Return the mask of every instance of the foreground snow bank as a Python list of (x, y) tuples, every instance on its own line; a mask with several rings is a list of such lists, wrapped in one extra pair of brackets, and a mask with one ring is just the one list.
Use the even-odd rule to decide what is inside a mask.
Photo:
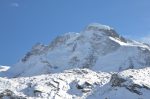
[(24, 77), (8, 79), (4, 78), (0, 78), (0, 99), (10, 98), (15, 97), (15, 99), (48, 99), (99, 99), (119, 99), (124, 97), (126, 99), (140, 99), (138, 98), (148, 99), (149, 96), (150, 98), (150, 68), (146, 68), (137, 70), (133, 69), (130, 69), (122, 72), (116, 73), (115, 72), (111, 73), (100, 72), (96, 72), (86, 69), (74, 69), (65, 71), (61, 73), (52, 74), (44, 75), (29, 77)]

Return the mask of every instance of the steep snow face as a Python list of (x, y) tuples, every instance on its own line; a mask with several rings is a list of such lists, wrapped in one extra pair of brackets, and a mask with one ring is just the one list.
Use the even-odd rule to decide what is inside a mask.
[(148, 67), (149, 68), (139, 69), (140, 70), (131, 69), (121, 72), (117, 73), (113, 72), (114, 73), (98, 72), (92, 71), (88, 69), (74, 69), (65, 71), (61, 73), (52, 74), (44, 75), (29, 77), (21, 77), (9, 79), (0, 78), (0, 97), (1, 99), (5, 99), (7, 96), (7, 99), (149, 99), (150, 95), (150, 68)]
[(50, 73), (54, 73), (62, 71), (68, 69), (77, 68), (87, 68), (98, 71), (120, 71), (131, 68), (140, 68), (144, 66), (150, 66), (150, 47), (147, 45), (133, 41), (131, 41), (127, 40), (118, 34), (117, 33), (114, 29), (108, 26), (95, 23), (89, 25), (80, 33), (67, 33), (61, 36), (59, 36), (50, 43), (49, 45), (37, 44), (33, 47), (31, 51), (26, 54), (24, 58), (22, 58), (19, 62), (6, 72), (2, 74), (10, 77), (27, 76), (31, 76)]

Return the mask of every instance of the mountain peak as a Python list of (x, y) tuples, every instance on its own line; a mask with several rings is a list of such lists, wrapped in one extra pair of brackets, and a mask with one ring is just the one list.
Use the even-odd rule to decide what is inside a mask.
[(93, 23), (91, 24), (90, 24), (86, 27), (84, 32), (82, 33), (85, 35), (90, 36), (94, 34), (101, 35), (102, 36), (111, 37), (119, 40), (126, 43), (128, 41), (126, 39), (121, 36), (116, 32), (114, 28), (110, 27), (110, 26), (97, 23)]

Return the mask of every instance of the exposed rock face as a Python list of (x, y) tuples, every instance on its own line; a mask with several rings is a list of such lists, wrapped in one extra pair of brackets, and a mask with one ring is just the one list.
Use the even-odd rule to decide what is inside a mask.
[(112, 74), (111, 80), (110, 80), (112, 88), (113, 87), (121, 87), (122, 86), (122, 82), (123, 84), (126, 80), (118, 76), (120, 75), (117, 74)]
[(150, 90), (150, 88), (148, 87), (146, 87), (142, 85), (142, 86), (138, 84), (130, 83), (131, 84), (127, 83), (129, 84), (124, 83), (128, 81), (118, 76), (120, 75), (117, 74), (112, 74), (110, 82), (112, 87), (124, 87), (128, 90), (139, 95), (140, 95), (144, 94), (139, 90), (143, 88), (149, 90)]
[(23, 62), (29, 61), (28, 60), (31, 56), (43, 54), (44, 52), (48, 50), (48, 46), (42, 45), (44, 44), (37, 43), (37, 44), (33, 46), (31, 51), (26, 54), (21, 60)]
[(0, 99), (27, 99), (27, 98), (20, 96), (15, 95), (13, 92), (7, 89), (6, 90), (0, 93)]

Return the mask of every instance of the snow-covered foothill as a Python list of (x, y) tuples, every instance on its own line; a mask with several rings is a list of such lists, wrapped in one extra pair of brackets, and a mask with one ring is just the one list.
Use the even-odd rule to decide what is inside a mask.
[[(150, 95), (150, 80), (150, 68), (148, 67), (149, 68), (137, 69), (131, 69), (120, 72), (107, 72), (109, 73), (103, 72), (95, 72), (91, 70), (87, 69), (77, 69), (67, 70), (61, 73), (48, 74), (30, 77), (24, 77), (14, 78), (8, 79), (0, 78), (0, 97), (22, 97), (24, 99), (76, 99), (120, 99), (120, 98), (124, 99), (128, 98), (129, 99), (138, 99), (140, 98), (145, 99), (149, 99)], [(11, 91), (11, 95), (9, 96), (6, 94), (10, 93)]]

